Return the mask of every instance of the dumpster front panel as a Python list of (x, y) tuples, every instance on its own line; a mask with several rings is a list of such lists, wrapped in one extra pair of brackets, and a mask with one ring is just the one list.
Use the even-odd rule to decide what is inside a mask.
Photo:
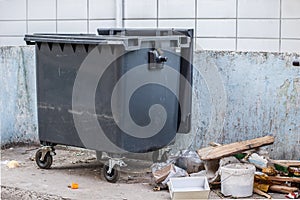
[[(148, 135), (144, 138), (128, 134), (122, 130), (121, 130), (119, 126), (124, 127), (128, 130), (135, 130), (126, 119), (124, 110), (120, 110), (117, 114), (116, 119), (98, 118), (99, 122), (104, 131), (105, 135), (116, 145), (122, 149), (131, 152), (146, 152), (155, 150), (163, 147), (169, 144), (176, 136), (178, 120), (178, 105), (179, 87), (177, 87), (176, 95), (166, 87), (158, 84), (150, 83), (138, 88), (133, 94), (134, 95), (129, 94), (130, 83), (133, 81), (130, 77), (125, 79), (118, 92), (117, 91), (118, 103), (121, 109), (129, 109), (130, 111), (130, 116), (136, 125), (147, 126), (151, 121), (149, 114), (150, 107), (156, 104), (163, 106), (167, 114), (166, 121), (163, 127), (158, 133), (153, 136)], [(154, 79), (154, 77), (160, 77), (162, 81), (166, 82), (173, 85), (179, 85), (180, 63), (180, 56), (170, 53), (165, 53), (165, 55), (169, 61), (168, 65), (178, 72), (176, 77), (169, 77), (170, 75), (164, 69), (148, 70), (148, 52), (152, 49), (143, 49), (135, 51), (129, 52), (124, 55), (111, 64), (121, 63), (123, 69), (119, 71), (119, 78), (126, 76), (126, 74), (132, 70), (136, 70), (134, 75), (140, 78), (137, 79)], [(115, 84), (111, 84), (110, 74), (114, 74), (114, 67), (109, 67), (100, 80), (99, 83), (96, 94), (96, 111), (98, 116), (113, 116), (111, 109), (111, 102), (113, 90), (115, 89)], [(161, 117), (159, 116), (152, 118), (153, 121), (160, 121)], [(125, 105), (126, 99), (130, 99), (129, 105)], [(101, 95), (105, 92), (111, 95)], [(118, 126), (115, 122), (115, 120), (120, 122)], [(111, 85), (108, 89), (107, 85)], [(140, 70), (134, 68), (141, 68)]]

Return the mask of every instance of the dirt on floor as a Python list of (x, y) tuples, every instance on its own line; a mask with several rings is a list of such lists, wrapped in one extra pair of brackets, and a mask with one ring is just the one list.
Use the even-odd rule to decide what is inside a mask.
[[(10, 199), (14, 200), (25, 199), (52, 199), (56, 200), (61, 199), (109, 199), (130, 200), (141, 199), (145, 200), (160, 199), (171, 199), (168, 190), (153, 191), (154, 186), (150, 168), (152, 161), (147, 160), (123, 159), (128, 166), (121, 169), (121, 177), (117, 183), (110, 183), (105, 180), (102, 174), (102, 168), (107, 159), (97, 160), (94, 151), (76, 148), (64, 147), (60, 146), (56, 148), (56, 154), (53, 158), (53, 163), (51, 169), (46, 170), (38, 168), (35, 162), (35, 154), (39, 147), (37, 146), (17, 146), (7, 149), (1, 150), (1, 199)], [(210, 191), (209, 199), (218, 199), (223, 198), (220, 193), (219, 189)], [(8, 168), (7, 163), (12, 160), (16, 160), (21, 166), (14, 168)], [(74, 182), (79, 184), (79, 189), (72, 189), (68, 187)], [(284, 195), (272, 194), (273, 198), (284, 198)], [(263, 198), (254, 194), (252, 199)]]

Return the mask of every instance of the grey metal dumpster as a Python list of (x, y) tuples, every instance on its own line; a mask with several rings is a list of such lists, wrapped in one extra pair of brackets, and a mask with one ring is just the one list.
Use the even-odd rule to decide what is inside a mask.
[[(193, 30), (155, 29), (150, 30), (118, 29), (98, 29), (98, 35), (86, 34), (41, 34), (25, 35), (25, 42), (36, 47), (37, 88), (39, 139), (43, 147), (36, 153), (37, 165), (42, 168), (50, 168), (55, 145), (59, 144), (121, 154), (126, 152), (143, 153), (157, 150), (166, 146), (173, 142), (177, 132), (186, 133), (190, 132), (192, 70), (193, 36)], [(110, 164), (108, 172), (111, 172), (114, 164), (120, 164), (120, 161)]]

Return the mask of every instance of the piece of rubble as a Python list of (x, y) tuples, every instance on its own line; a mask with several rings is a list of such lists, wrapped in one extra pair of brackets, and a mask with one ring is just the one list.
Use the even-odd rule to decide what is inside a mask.
[(161, 189), (161, 187), (159, 186), (155, 186), (153, 189), (153, 191), (160, 191)]
[(269, 176), (276, 176), (277, 175), (277, 171), (271, 166), (269, 166), (265, 168), (262, 168), (262, 172), (268, 175)]
[(12, 160), (13, 161), (9, 161), (7, 164), (7, 167), (11, 169), (11, 168), (15, 168), (20, 167), (20, 165), (18, 161)]
[(292, 166), (288, 168), (289, 174), (289, 175), (297, 177), (300, 177), (300, 167), (292, 167)]

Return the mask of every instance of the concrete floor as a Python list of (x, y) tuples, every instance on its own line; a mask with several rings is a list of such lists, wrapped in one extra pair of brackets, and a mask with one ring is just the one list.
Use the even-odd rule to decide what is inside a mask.
[[(146, 200), (155, 199), (171, 199), (167, 190), (154, 192), (152, 189), (154, 187), (150, 171), (151, 161), (126, 160), (128, 166), (123, 169), (120, 180), (114, 184), (105, 181), (101, 174), (102, 162), (96, 160), (95, 153), (92, 151), (72, 148), (60, 147), (56, 150), (57, 155), (54, 158), (53, 164), (51, 169), (45, 170), (38, 168), (34, 160), (35, 153), (38, 147), (36, 146), (25, 146), (21, 147), (14, 147), (9, 149), (1, 150), (1, 199), (117, 199), (121, 200), (140, 199)], [(5, 164), (11, 160), (17, 160), (21, 166), (10, 170)], [(218, 190), (210, 192), (210, 199), (219, 199)], [(79, 183), (79, 189), (75, 190), (67, 187), (73, 182)], [(284, 198), (284, 195), (272, 194), (273, 198)], [(252, 199), (261, 198), (255, 194)]]

